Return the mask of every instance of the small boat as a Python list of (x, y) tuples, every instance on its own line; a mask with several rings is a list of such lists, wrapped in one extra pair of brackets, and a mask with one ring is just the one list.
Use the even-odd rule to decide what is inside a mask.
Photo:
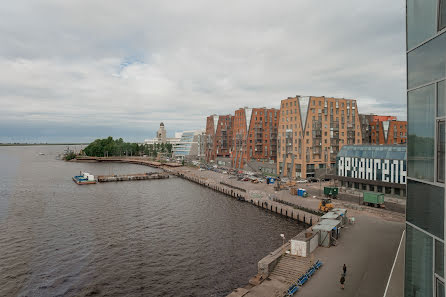
[(39, 155), (46, 155), (44, 153), (40, 152)]
[(78, 185), (91, 184), (96, 184), (96, 181), (93, 174), (92, 176), (91, 174), (85, 172), (85, 173), (80, 172), (80, 175), (75, 176), (72, 178), (74, 182), (78, 184)]

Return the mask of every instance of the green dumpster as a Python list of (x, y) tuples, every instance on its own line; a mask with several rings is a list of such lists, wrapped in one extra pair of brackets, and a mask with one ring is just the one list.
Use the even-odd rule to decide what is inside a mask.
[(378, 207), (380, 207), (384, 206), (384, 194), (380, 193), (368, 192), (363, 192), (363, 203), (366, 205)]
[(324, 187), (324, 194), (326, 197), (330, 197), (336, 199), (336, 198), (338, 194), (338, 187)]

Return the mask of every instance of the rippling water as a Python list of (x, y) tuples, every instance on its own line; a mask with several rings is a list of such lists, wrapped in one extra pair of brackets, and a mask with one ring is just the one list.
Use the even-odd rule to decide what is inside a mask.
[(224, 296), (236, 288), (247, 284), (249, 278), (257, 274), (257, 261), (281, 244), (280, 232), (288, 238), (295, 235), (303, 228), (292, 221), (288, 220), (176, 177), (165, 180), (125, 182), (78, 186), (70, 178), (81, 170), (96, 174), (142, 173), (156, 170), (144, 166), (124, 164), (71, 163), (56, 160), (56, 155), (63, 151), (63, 146), (42, 146), (38, 147), (0, 147), (0, 296)]

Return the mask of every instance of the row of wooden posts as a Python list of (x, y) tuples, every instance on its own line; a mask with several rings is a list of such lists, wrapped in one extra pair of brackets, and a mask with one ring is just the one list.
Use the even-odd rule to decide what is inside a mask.
[(258, 199), (247, 199), (246, 194), (236, 190), (225, 187), (212, 183), (193, 175), (186, 175), (182, 173), (176, 172), (171, 171), (170, 173), (190, 181), (227, 195), (240, 200), (249, 202), (254, 205), (260, 207), (264, 209), (298, 221), (307, 224), (311, 226), (319, 221), (319, 217), (310, 213), (303, 211), (295, 209), (289, 209), (289, 207), (273, 201), (269, 202), (265, 201), (261, 201)]

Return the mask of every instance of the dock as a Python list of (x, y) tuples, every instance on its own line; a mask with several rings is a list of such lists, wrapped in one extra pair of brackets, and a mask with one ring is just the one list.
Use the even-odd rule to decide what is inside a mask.
[(160, 179), (164, 179), (169, 178), (169, 175), (165, 173), (151, 172), (153, 173), (130, 174), (124, 175), (103, 175), (97, 176), (97, 181), (100, 182), (111, 182), (126, 181), (145, 180)]

